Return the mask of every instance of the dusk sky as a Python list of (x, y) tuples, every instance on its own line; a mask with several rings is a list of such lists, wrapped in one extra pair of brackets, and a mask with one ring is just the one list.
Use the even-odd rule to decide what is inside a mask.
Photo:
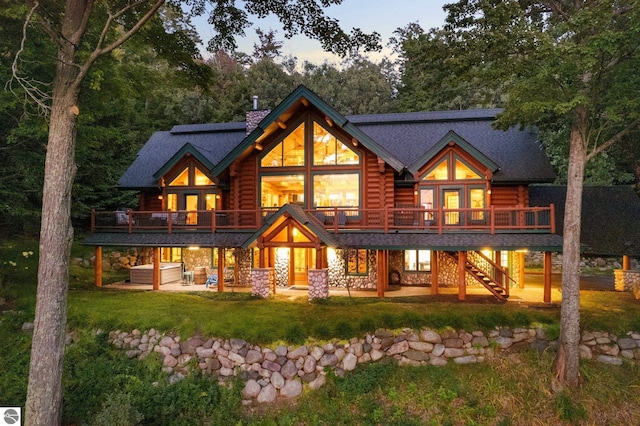
[[(412, 22), (418, 22), (424, 30), (440, 26), (444, 23), (445, 14), (441, 7), (446, 3), (450, 3), (454, 0), (345, 0), (341, 5), (329, 7), (326, 14), (338, 20), (346, 32), (355, 27), (361, 28), (365, 32), (371, 32), (376, 31), (381, 34), (382, 43), (385, 48), (381, 53), (373, 53), (369, 55), (372, 60), (377, 61), (384, 56), (388, 56), (390, 52), (386, 45), (394, 30), (403, 27)], [(336, 63), (340, 62), (340, 58), (323, 52), (318, 42), (299, 36), (288, 40), (284, 38), (284, 33), (277, 19), (272, 16), (264, 20), (250, 19), (255, 25), (246, 31), (247, 37), (238, 40), (239, 51), (250, 54), (253, 50), (253, 44), (257, 42), (254, 28), (258, 27), (265, 31), (272, 29), (276, 31), (277, 38), (286, 41), (282, 50), (284, 55), (292, 55), (298, 57), (298, 64), (306, 60), (313, 63), (320, 64), (326, 60)], [(211, 39), (211, 31), (206, 28), (199, 27), (203, 40)]]

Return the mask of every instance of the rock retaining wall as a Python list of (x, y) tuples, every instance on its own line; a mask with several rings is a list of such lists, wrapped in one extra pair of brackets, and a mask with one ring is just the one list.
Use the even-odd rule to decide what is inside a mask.
[[(533, 349), (539, 351), (555, 347), (558, 343), (548, 340), (544, 328), (515, 328), (501, 327), (486, 334), (481, 331), (468, 332), (449, 329), (441, 332), (425, 329), (417, 331), (406, 329), (398, 332), (379, 330), (362, 338), (353, 338), (346, 342), (331, 342), (321, 345), (261, 347), (239, 339), (204, 338), (198, 335), (182, 340), (180, 336), (164, 335), (152, 329), (144, 332), (134, 330), (130, 332), (115, 331), (109, 332), (109, 342), (119, 349), (125, 350), (128, 359), (143, 359), (153, 353), (159, 354), (164, 370), (169, 375), (172, 383), (189, 373), (189, 365), (194, 366), (222, 381), (240, 374), (245, 382), (243, 395), (247, 404), (255, 401), (259, 403), (272, 402), (278, 397), (295, 397), (301, 394), (304, 388), (316, 389), (324, 385), (328, 368), (339, 376), (356, 368), (358, 364), (378, 361), (384, 358), (392, 358), (402, 365), (420, 366), (425, 365), (443, 366), (451, 362), (462, 364), (483, 362), (503, 353)], [(626, 360), (633, 361), (640, 360), (640, 333), (628, 333), (623, 337), (604, 332), (585, 332), (581, 335), (580, 354), (583, 359), (593, 359), (605, 364), (620, 365)]]

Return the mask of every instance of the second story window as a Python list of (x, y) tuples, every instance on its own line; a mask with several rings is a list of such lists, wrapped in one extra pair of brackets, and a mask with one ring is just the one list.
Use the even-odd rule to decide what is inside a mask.
[(284, 137), (284, 139), (264, 155), (260, 162), (261, 167), (290, 167), (305, 166), (305, 126), (302, 122), (297, 128)]

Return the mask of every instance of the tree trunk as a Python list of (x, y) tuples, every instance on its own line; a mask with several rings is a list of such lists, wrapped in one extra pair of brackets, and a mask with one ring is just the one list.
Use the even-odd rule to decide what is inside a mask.
[(62, 405), (62, 378), (65, 343), (68, 270), (73, 234), (70, 217), (71, 201), (71, 191), (75, 173), (76, 122), (78, 90), (76, 82), (77, 68), (72, 65), (76, 48), (70, 43), (58, 50), (58, 64), (54, 81), (49, 133), (45, 163), (40, 240), (37, 296), (27, 395), (25, 410), (25, 425), (59, 425), (61, 421)]
[(567, 192), (565, 207), (563, 238), (562, 290), (561, 320), (558, 352), (554, 364), (554, 372), (558, 381), (571, 387), (576, 387), (580, 384), (579, 363), (580, 319), (580, 254), (581, 212), (584, 172), (587, 154), (586, 149), (586, 134), (588, 127), (588, 112), (585, 107), (579, 106), (574, 109), (570, 139), (570, 147)]

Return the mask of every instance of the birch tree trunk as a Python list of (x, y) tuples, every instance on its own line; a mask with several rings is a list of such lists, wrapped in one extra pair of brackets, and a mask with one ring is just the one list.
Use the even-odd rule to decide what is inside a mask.
[(583, 105), (574, 108), (570, 138), (570, 146), (568, 176), (563, 235), (562, 288), (561, 321), (558, 351), (554, 363), (555, 379), (562, 383), (574, 388), (580, 384), (579, 363), (580, 317), (580, 257), (581, 211), (584, 171), (587, 158), (587, 147), (588, 111)]

